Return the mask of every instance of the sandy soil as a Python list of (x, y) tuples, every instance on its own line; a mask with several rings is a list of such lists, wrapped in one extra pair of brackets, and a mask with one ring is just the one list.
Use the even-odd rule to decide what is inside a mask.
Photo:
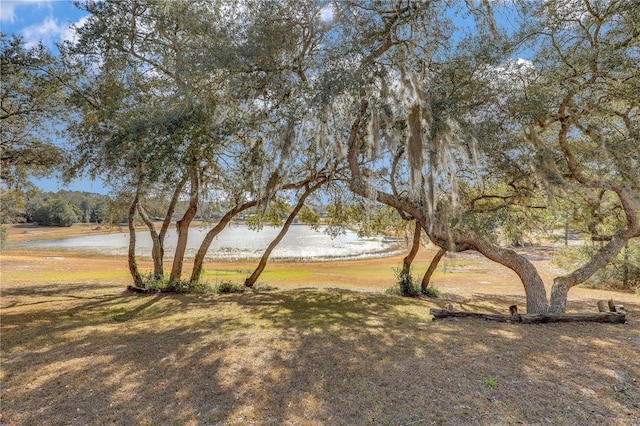
[[(335, 287), (363, 291), (384, 291), (395, 282), (394, 269), (401, 267), (403, 255), (375, 259), (326, 262), (285, 262), (271, 261), (260, 279), (261, 283), (282, 288), (321, 287)], [(13, 249), (9, 246), (0, 258), (5, 285), (18, 284), (31, 273), (31, 281), (43, 279), (56, 281), (56, 276), (63, 280), (81, 279), (94, 275), (98, 280), (105, 279), (125, 285), (130, 282), (125, 258), (121, 256), (102, 256), (85, 252)], [(524, 298), (524, 290), (516, 274), (503, 266), (487, 260), (476, 252), (446, 254), (433, 278), (434, 285), (446, 293), (464, 297), (481, 294), (513, 296), (515, 300)], [(9, 243), (37, 239), (50, 239), (124, 231), (117, 228), (107, 228), (93, 225), (77, 224), (70, 228), (40, 227), (28, 223), (9, 227)], [(226, 280), (240, 282), (251, 274), (258, 261), (254, 260), (229, 262), (207, 262), (205, 279), (214, 284)], [(539, 271), (549, 290), (553, 277), (563, 272), (552, 265), (554, 248), (550, 247), (533, 247), (519, 250), (532, 261)], [(614, 292), (576, 287), (571, 290), (569, 300), (577, 302), (613, 298), (622, 303), (637, 300), (631, 292)], [(415, 260), (413, 274), (421, 278), (436, 250), (432, 248), (422, 248)], [(139, 265), (142, 270), (151, 271), (152, 263), (148, 260), (140, 260)], [(187, 278), (191, 265), (188, 261), (184, 269)]]
[[(552, 425), (640, 425), (640, 298), (632, 294), (576, 288), (570, 292), (570, 311), (594, 312), (596, 300), (612, 298), (628, 308), (627, 325), (579, 324), (521, 325), (472, 320), (431, 321), (428, 309), (453, 303), (457, 309), (504, 313), (511, 303), (524, 307), (524, 293), (515, 274), (470, 252), (446, 258), (434, 279), (443, 296), (434, 300), (407, 299), (382, 294), (394, 281), (392, 268), (399, 266), (403, 257), (323, 263), (270, 263), (262, 281), (281, 289), (258, 294), (224, 295), (136, 295), (122, 291), (129, 281), (125, 259), (66, 252), (7, 250), (0, 258), (1, 272), (0, 425), (32, 425), (176, 424), (183, 425), (507, 425), (511, 424)], [(254, 268), (254, 262), (207, 264), (207, 280), (240, 280)], [(67, 236), (70, 229), (12, 228), (10, 240)], [(549, 263), (554, 250), (539, 248), (526, 250), (549, 283), (555, 271)], [(434, 251), (423, 248), (417, 260), (416, 275), (424, 269)], [(72, 233), (105, 232), (75, 226)]]

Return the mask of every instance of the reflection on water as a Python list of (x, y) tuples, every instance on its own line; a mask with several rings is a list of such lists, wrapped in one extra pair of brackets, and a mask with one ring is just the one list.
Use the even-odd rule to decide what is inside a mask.
[[(273, 252), (270, 258), (283, 259), (312, 260), (321, 260), (376, 257), (398, 253), (398, 242), (389, 242), (381, 238), (359, 238), (356, 233), (348, 230), (343, 234), (333, 239), (321, 228), (317, 231), (306, 225), (294, 225)], [(225, 228), (212, 243), (207, 255), (208, 259), (226, 259), (259, 258), (268, 245), (277, 235), (279, 228), (266, 227), (260, 231), (253, 231), (242, 225), (235, 225)], [(112, 233), (101, 235), (96, 235), (44, 241), (33, 241), (16, 244), (20, 247), (69, 249), (95, 251), (103, 254), (126, 255), (128, 249), (129, 233)], [(186, 257), (193, 257), (205, 236), (208, 228), (190, 228)], [(148, 231), (138, 231), (136, 254), (150, 257), (152, 243)], [(175, 247), (177, 235), (173, 229), (167, 235), (165, 243), (165, 253), (170, 257)]]

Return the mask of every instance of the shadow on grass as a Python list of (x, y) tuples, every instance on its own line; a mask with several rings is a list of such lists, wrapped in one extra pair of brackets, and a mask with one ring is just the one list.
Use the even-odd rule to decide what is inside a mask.
[[(626, 424), (640, 417), (640, 373), (638, 323), (629, 326), (590, 324), (511, 325), (472, 320), (431, 322), (428, 310), (434, 302), (338, 290), (305, 289), (254, 294), (226, 295), (161, 295), (139, 296), (126, 293), (105, 295), (99, 300), (73, 300), (70, 306), (37, 305), (6, 310), (2, 319), (2, 374), (3, 424), (422, 424), (501, 424), (518, 423), (591, 424), (605, 420), (610, 424)], [(502, 312), (503, 299), (486, 296), (470, 306), (462, 299), (456, 301), (467, 311), (494, 305)]]

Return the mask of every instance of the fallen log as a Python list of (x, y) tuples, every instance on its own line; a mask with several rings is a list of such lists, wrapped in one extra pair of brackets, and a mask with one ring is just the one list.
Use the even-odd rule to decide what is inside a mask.
[(429, 313), (434, 317), (433, 320), (453, 317), (460, 318), (475, 318), (493, 321), (513, 323), (532, 324), (567, 322), (588, 322), (611, 323), (625, 323), (626, 319), (625, 313), (621, 312), (576, 313), (555, 313), (533, 314), (515, 314), (511, 315), (489, 314), (472, 312), (447, 310), (431, 308)]

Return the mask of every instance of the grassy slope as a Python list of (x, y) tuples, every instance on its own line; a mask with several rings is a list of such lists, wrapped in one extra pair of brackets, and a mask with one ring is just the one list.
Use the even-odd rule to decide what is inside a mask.
[[(266, 424), (446, 424), (636, 424), (640, 418), (640, 326), (634, 317), (629, 325), (559, 324), (540, 326), (509, 325), (470, 320), (432, 322), (428, 313), (431, 302), (342, 290), (302, 289), (240, 295), (137, 296), (122, 292), (120, 286), (105, 284), (75, 284), (23, 285), (2, 290), (2, 424)], [(490, 305), (491, 295), (483, 301)], [(638, 312), (640, 306), (628, 306)]]
[[(629, 294), (572, 288), (569, 308), (573, 311), (594, 311), (596, 299), (613, 297), (627, 306), (629, 325), (565, 324), (526, 326), (467, 320), (432, 322), (428, 310), (435, 302), (404, 299), (379, 293), (393, 281), (393, 269), (402, 258), (378, 259), (368, 261), (301, 264), (271, 263), (261, 281), (285, 289), (261, 294), (229, 295), (139, 296), (121, 292), (128, 279), (125, 259), (40, 252), (15, 251), (2, 255), (1, 310), (1, 424), (239, 424), (482, 424), (595, 424), (640, 425), (640, 298)], [(445, 296), (436, 301), (439, 308), (451, 302), (458, 309), (505, 313), (511, 303), (524, 307), (523, 292), (512, 273), (471, 256), (451, 258), (435, 279)], [(243, 280), (256, 262), (208, 264), (207, 280)], [(422, 251), (416, 262), (424, 269), (431, 253)], [(27, 236), (34, 230), (20, 227), (18, 236)]]

